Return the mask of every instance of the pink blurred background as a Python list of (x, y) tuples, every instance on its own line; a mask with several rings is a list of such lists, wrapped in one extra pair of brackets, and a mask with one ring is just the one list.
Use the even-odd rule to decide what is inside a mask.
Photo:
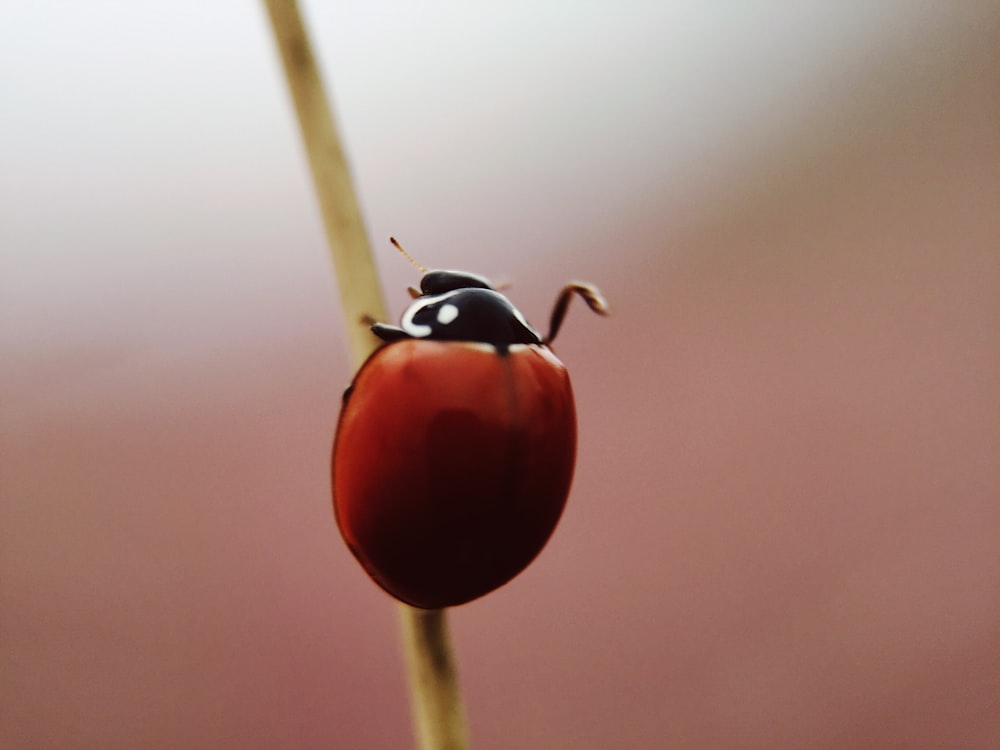
[[(393, 233), (428, 267), (461, 267), (514, 283), (509, 293), (531, 320), (544, 321), (553, 293), (569, 276), (598, 282), (616, 309), (607, 322), (573, 309), (557, 350), (574, 375), (582, 431), (577, 476), (565, 519), (538, 562), (508, 586), (451, 614), (474, 748), (1000, 748), (1000, 6), (996, 3), (692, 3), (401, 7), (390, 3), (305, 6), (338, 110), (394, 315), (416, 274), (386, 243)], [(0, 305), (3, 354), (0, 418), (0, 746), (7, 748), (402, 748), (412, 744), (394, 604), (362, 574), (337, 535), (329, 502), (328, 453), (341, 392), (351, 377), (338, 303), (304, 160), (262, 7), (242, 2), (48, 2), (0, 8)]]

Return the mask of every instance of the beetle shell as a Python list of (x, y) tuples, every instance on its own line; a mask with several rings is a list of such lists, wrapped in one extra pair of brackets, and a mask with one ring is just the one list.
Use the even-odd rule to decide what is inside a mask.
[(334, 447), (332, 469), (335, 510), (338, 526), (351, 551), (371, 577), (390, 594), (411, 605), (430, 609), (462, 604), (490, 592), (513, 578), (537, 556), (554, 530), (565, 505), (572, 478), (576, 445), (576, 419), (568, 371), (545, 345), (515, 344), (503, 349), (479, 342), (403, 339), (384, 345), (366, 361), (345, 395)]

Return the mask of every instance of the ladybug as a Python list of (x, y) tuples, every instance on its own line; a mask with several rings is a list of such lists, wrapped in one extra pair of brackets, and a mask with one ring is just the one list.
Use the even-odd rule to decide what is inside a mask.
[(607, 306), (596, 287), (577, 282), (567, 284), (556, 298), (548, 334), (542, 338), (504, 294), (482, 276), (458, 271), (426, 271), (398, 327), (375, 322), (370, 328), (385, 343), (366, 360), (344, 395), (332, 454), (332, 485), (336, 520), (346, 544), (369, 575), (389, 594), (417, 608), (435, 609), (467, 603), (509, 582), (539, 554), (556, 526), (567, 500), (575, 463), (576, 427), (574, 400), (567, 370), (548, 347), (558, 332), (572, 297), (578, 294), (594, 312), (607, 315)]

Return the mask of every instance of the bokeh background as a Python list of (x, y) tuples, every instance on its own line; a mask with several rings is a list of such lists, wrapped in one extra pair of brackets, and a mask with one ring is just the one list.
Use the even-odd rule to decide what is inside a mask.
[[(534, 566), (506, 587), (451, 614), (474, 747), (479, 748), (1000, 748), (1000, 5), (995, 2), (731, 2), (434, 4), (308, 2), (305, 8), (338, 113), (394, 315), (417, 275), (387, 244), (392, 233), (426, 266), (467, 268), (504, 281), (528, 318), (543, 322), (556, 289), (570, 276), (599, 283), (616, 310), (608, 321), (574, 308), (557, 346), (575, 381), (582, 435), (574, 491), (558, 532)], [(0, 8), (0, 376), (0, 746), (7, 748), (407, 748), (412, 741), (394, 604), (363, 575), (336, 535), (329, 499), (328, 454), (341, 393), (351, 376), (338, 301), (302, 151), (262, 6), (245, 2), (41, 2)]]

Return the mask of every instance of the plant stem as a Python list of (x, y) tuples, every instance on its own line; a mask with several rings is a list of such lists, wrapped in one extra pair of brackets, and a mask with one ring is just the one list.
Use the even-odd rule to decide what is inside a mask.
[[(265, 0), (267, 9), (297, 115), (339, 287), (353, 362), (358, 367), (379, 343), (361, 320), (387, 320), (378, 277), (353, 183), (307, 33), (295, 0)], [(402, 630), (417, 739), (421, 750), (467, 750), (467, 732), (444, 610), (421, 610), (400, 604)]]
[(378, 339), (360, 322), (365, 319), (386, 320), (387, 316), (375, 265), (351, 176), (309, 39), (296, 3), (292, 0), (265, 0), (303, 138), (328, 244), (339, 285), (339, 290), (347, 324), (351, 352), (355, 365), (359, 366), (378, 344)]
[(466, 750), (469, 745), (461, 696), (458, 688), (456, 668), (450, 644), (445, 610), (422, 610), (402, 605), (400, 611), (405, 652), (408, 668), (411, 699), (413, 706), (414, 724), (419, 746), (422, 750)]

